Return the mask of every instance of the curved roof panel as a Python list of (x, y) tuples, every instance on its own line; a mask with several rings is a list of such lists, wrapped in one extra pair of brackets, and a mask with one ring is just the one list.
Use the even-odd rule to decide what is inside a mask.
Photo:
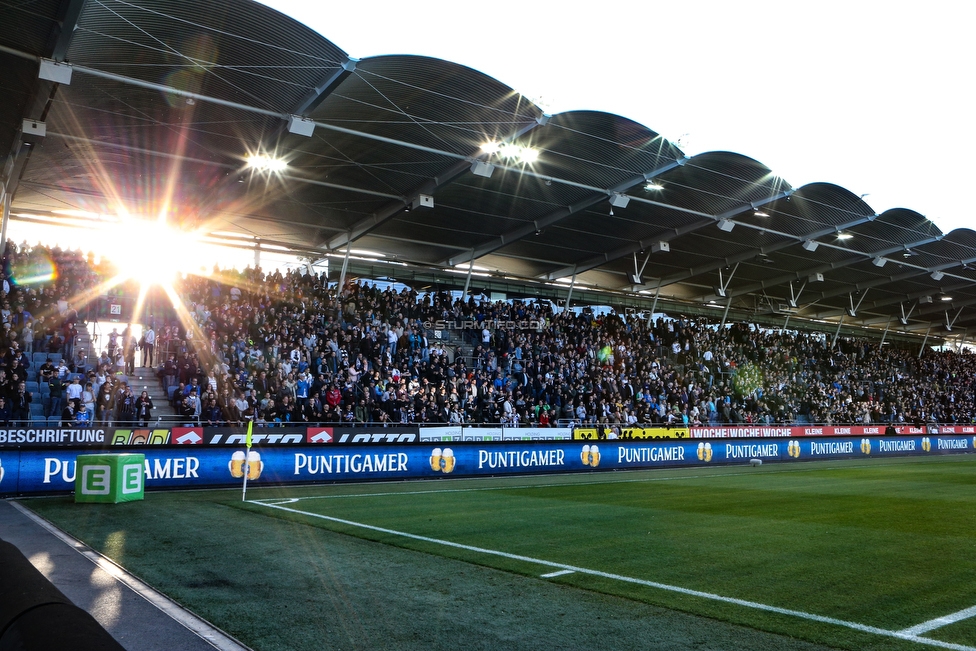
[[(502, 81), (454, 62), (411, 55), (386, 55), (354, 60), (329, 40), (289, 18), (249, 0), (215, 0), (201, 8), (188, 0), (99, 1), (38, 0), (0, 8), (0, 86), (7, 100), (0, 105), (0, 156), (15, 215), (50, 217), (63, 209), (154, 214), (169, 205), (172, 220), (208, 231), (235, 231), (313, 256), (337, 255), (354, 245), (443, 275), (471, 262), (529, 286), (570, 277), (635, 302), (657, 292), (690, 307), (714, 301), (748, 313), (832, 319), (881, 326), (907, 314), (905, 328), (949, 333), (941, 312), (959, 313), (957, 325), (976, 328), (976, 233), (966, 230), (944, 234), (914, 210), (896, 209), (878, 215), (861, 197), (828, 182), (795, 188), (759, 161), (734, 152), (708, 152), (689, 157), (653, 130), (617, 114), (581, 110), (549, 115)], [(70, 85), (37, 78), (41, 57), (74, 66)], [(276, 176), (246, 168), (245, 156), (258, 153), (281, 157), (288, 167)], [(20, 134), (22, 118), (46, 122), (47, 137), (33, 139)]]

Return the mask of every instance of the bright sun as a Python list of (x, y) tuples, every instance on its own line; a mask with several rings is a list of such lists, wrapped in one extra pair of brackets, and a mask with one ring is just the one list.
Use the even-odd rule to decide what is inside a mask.
[(207, 259), (202, 254), (199, 240), (194, 234), (178, 231), (161, 222), (128, 218), (106, 230), (105, 245), (102, 249), (103, 254), (117, 264), (121, 277), (135, 279), (144, 287), (155, 285), (168, 286), (176, 274), (188, 272), (200, 273), (202, 262)]

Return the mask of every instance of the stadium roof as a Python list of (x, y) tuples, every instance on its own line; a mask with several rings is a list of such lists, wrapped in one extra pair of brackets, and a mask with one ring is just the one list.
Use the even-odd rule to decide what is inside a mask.
[[(314, 257), (353, 251), (358, 256), (456, 272), (472, 268), (508, 280), (571, 283), (630, 296), (746, 311), (954, 336), (976, 325), (976, 233), (965, 228), (946, 234), (913, 210), (893, 209), (878, 215), (864, 200), (829, 182), (793, 187), (762, 164), (738, 153), (711, 152), (689, 157), (652, 130), (618, 115), (579, 110), (549, 115), (501, 81), (448, 61), (405, 55), (353, 59), (327, 39), (280, 13), (248, 0), (219, 0), (202, 5), (184, 0), (38, 0), (0, 6), (0, 171), (14, 219), (46, 219), (65, 215), (168, 214), (172, 222), (248, 246), (280, 247)], [(288, 163), (280, 173), (248, 166), (246, 156), (263, 155)], [(647, 85), (647, 102), (674, 102), (666, 90)]]

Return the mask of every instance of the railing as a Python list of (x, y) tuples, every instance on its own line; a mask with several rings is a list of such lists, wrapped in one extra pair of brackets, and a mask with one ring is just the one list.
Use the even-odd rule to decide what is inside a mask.
[[(889, 422), (813, 423), (796, 421), (775, 423), (703, 423), (698, 425), (657, 423), (604, 423), (582, 422), (578, 419), (559, 419), (545, 426), (529, 422), (521, 422), (516, 425), (499, 422), (413, 422), (373, 421), (360, 422), (336, 421), (317, 421), (255, 422), (256, 427), (424, 427), (436, 427), (513, 428), (563, 428), (570, 427), (619, 429), (640, 428), (673, 429), (702, 428), (706, 429), (723, 428), (777, 428), (800, 427), (806, 428), (839, 427), (910, 427), (967, 426), (976, 423), (976, 416), (972, 423), (954, 422)], [(205, 426), (210, 427), (246, 427), (247, 421), (243, 419), (236, 424), (222, 421), (212, 424), (204, 419), (196, 419), (178, 415), (153, 416), (145, 425), (139, 420), (120, 421), (114, 418), (106, 422), (93, 421), (92, 426), (139, 427)], [(16, 421), (22, 426), (39, 425), (30, 421)]]

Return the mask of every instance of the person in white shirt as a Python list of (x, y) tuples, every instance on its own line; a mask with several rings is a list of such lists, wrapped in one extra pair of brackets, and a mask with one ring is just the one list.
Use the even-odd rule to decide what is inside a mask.
[(83, 388), (78, 377), (76, 375), (71, 383), (66, 388), (66, 396), (69, 401), (76, 400), (80, 401), (83, 392)]
[(153, 367), (155, 340), (156, 342), (156, 334), (153, 328), (150, 326), (143, 334), (143, 367)]

